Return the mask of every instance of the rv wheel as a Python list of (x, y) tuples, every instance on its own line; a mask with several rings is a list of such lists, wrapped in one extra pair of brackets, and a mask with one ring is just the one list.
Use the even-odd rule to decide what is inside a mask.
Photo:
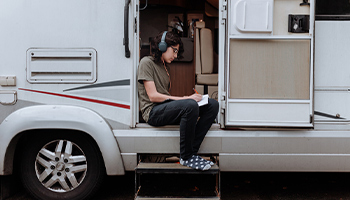
[(37, 199), (50, 200), (73, 200), (87, 199), (93, 195), (97, 190), (102, 182), (105, 173), (103, 163), (99, 151), (94, 143), (83, 136), (78, 137), (73, 133), (69, 134), (65, 134), (61, 137), (49, 136), (41, 135), (26, 142), (22, 157), (20, 169), (21, 176), (24, 187)]

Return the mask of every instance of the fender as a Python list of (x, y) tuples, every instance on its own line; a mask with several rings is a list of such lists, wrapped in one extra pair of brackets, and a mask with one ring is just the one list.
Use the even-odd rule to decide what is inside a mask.
[(18, 134), (26, 130), (45, 129), (63, 129), (78, 130), (89, 134), (96, 142), (102, 154), (107, 174), (110, 175), (124, 175), (125, 171), (118, 144), (109, 125), (105, 120), (105, 119), (95, 112), (89, 109), (75, 106), (59, 105), (39, 105), (22, 108), (9, 115), (0, 125), (0, 175), (8, 175), (12, 174), (13, 169), (12, 165), (13, 161), (13, 156), (15, 148), (9, 145), (12, 139)]

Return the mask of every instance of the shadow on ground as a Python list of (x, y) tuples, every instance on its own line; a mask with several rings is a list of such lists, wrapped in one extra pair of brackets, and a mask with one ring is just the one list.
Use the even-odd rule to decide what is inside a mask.
[[(228, 200), (232, 199), (239, 200), (328, 200), (350, 200), (350, 173), (282, 173), (278, 172), (274, 173), (268, 172), (251, 172), (229, 173), (221, 173), (221, 196), (223, 200)], [(187, 194), (212, 194), (211, 184), (205, 184), (209, 181), (198, 176), (157, 175), (159, 176), (144, 177), (144, 183), (143, 188), (147, 195), (157, 193), (162, 194), (173, 190)], [(135, 178), (133, 172), (127, 172), (125, 176), (106, 177), (103, 186), (93, 199), (100, 200), (129, 200), (134, 198), (134, 186)], [(34, 200), (22, 189), (19, 193), (8, 200)]]

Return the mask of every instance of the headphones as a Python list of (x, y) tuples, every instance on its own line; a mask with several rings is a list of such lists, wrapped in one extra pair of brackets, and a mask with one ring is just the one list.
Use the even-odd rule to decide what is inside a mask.
[(167, 32), (168, 31), (164, 31), (162, 36), (161, 41), (158, 45), (158, 47), (161, 52), (165, 52), (167, 49), (167, 42), (166, 44), (165, 39)]

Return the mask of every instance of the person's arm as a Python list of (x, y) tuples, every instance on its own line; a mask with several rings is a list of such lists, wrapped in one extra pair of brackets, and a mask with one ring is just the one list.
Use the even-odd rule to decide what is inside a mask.
[(157, 92), (156, 87), (154, 81), (145, 81), (144, 79), (143, 83), (150, 101), (155, 102), (155, 103), (162, 102), (168, 99), (176, 100), (187, 99), (193, 99), (198, 102), (199, 101), (202, 99), (202, 95), (196, 93), (191, 95), (192, 96), (187, 96), (181, 97), (165, 95)]

